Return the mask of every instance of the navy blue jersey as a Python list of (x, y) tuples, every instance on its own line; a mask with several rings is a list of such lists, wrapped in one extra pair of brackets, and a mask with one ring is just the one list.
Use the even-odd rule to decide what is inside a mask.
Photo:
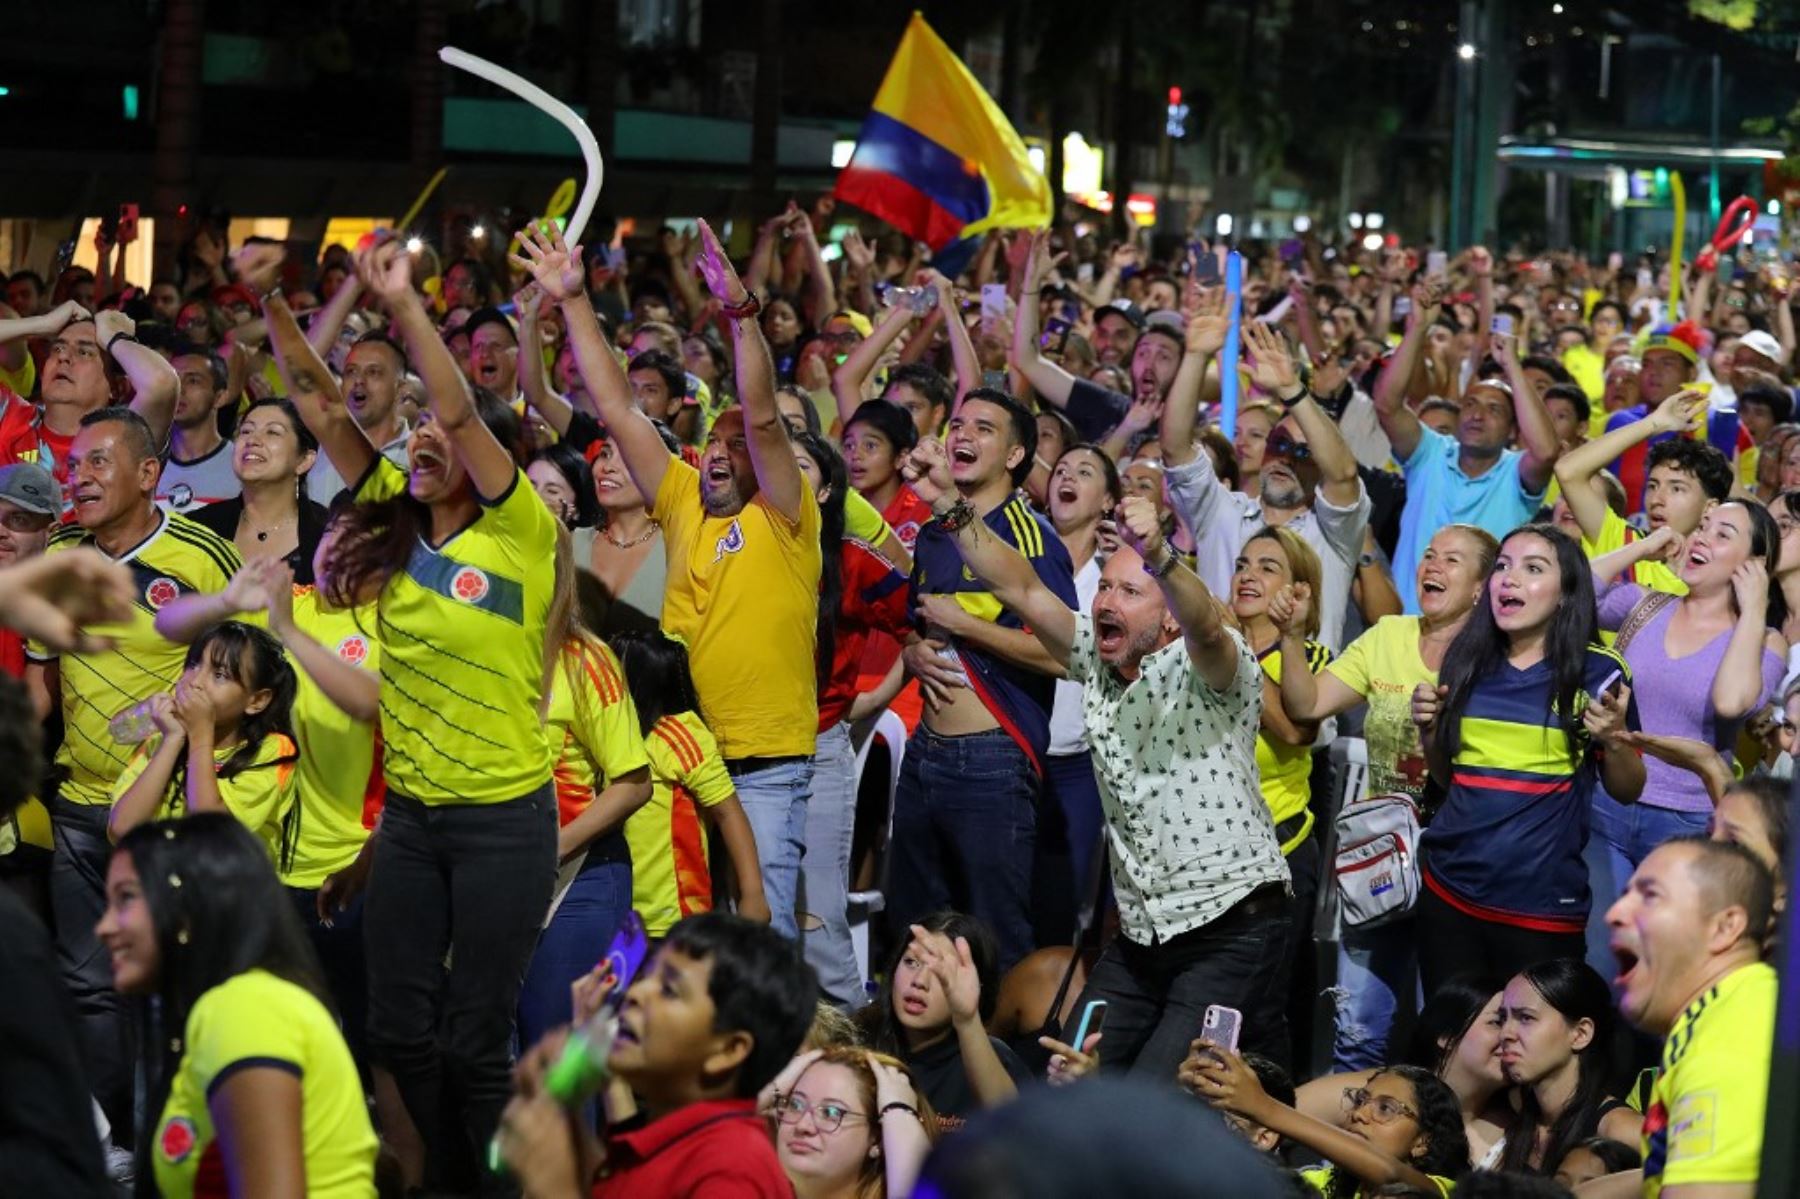
[[(1019, 667), (964, 641), (953, 642), (973, 690), (998, 723), (1016, 741), (1038, 769), (1049, 740), (1049, 717), (1056, 683), (1052, 677)], [(924, 594), (952, 595), (970, 615), (1013, 629), (1025, 628), (1020, 618), (1002, 605), (967, 568), (953, 537), (934, 519), (922, 525), (913, 551), (914, 565), (910, 583), (909, 608), (916, 624), (921, 625), (917, 597)], [(1078, 605), (1070, 556), (1051, 526), (1031, 508), (1023, 493), (1017, 493), (982, 518), (992, 533), (1027, 557), (1043, 584), (1073, 610)]]

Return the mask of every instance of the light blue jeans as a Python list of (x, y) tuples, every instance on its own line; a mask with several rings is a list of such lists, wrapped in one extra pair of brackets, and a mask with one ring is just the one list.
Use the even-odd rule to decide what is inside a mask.
[(1623, 805), (1598, 792), (1591, 801), (1591, 832), (1583, 856), (1589, 872), (1591, 903), (1585, 933), (1587, 962), (1605, 978), (1611, 978), (1618, 966), (1610, 948), (1610, 933), (1606, 923), (1606, 912), (1624, 891), (1637, 865), (1656, 847), (1677, 836), (1705, 834), (1709, 820), (1708, 813), (1680, 811), (1642, 803)]
[(1410, 916), (1371, 928), (1344, 927), (1338, 950), (1336, 998), (1337, 1020), (1334, 1038), (1332, 1070), (1339, 1073), (1379, 1067), (1395, 1059), (1387, 1042), (1401, 1002), (1414, 1003), (1417, 989), (1416, 929)]
[(741, 772), (733, 771), (733, 785), (755, 837), (765, 894), (772, 913), (772, 928), (791, 939), (798, 938), (797, 912), (800, 868), (804, 852), (808, 799), (813, 779), (814, 761), (809, 756)]
[(856, 767), (847, 724), (841, 722), (818, 736), (811, 793), (807, 802), (800, 902), (802, 937), (806, 959), (816, 970), (823, 993), (833, 1002), (852, 1011), (867, 1000), (851, 940), (846, 901), (856, 809)]

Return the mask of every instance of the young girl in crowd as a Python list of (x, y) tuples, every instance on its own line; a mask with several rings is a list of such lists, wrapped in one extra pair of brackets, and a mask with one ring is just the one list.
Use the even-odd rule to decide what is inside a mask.
[[(651, 799), (652, 787), (642, 731), (620, 663), (611, 649), (572, 618), (558, 655), (546, 719), (557, 755), (553, 773), (559, 816), (558, 859), (560, 867), (556, 897), (527, 969), (519, 1005), (518, 1035), (521, 1046), (532, 1046), (546, 1031), (570, 1020), (570, 986), (590, 970), (601, 947), (607, 946), (632, 904), (632, 857), (625, 834), (626, 822)], [(573, 586), (573, 564), (567, 536), (557, 537), (559, 586)]]
[(857, 801), (857, 766), (849, 732), (852, 723), (880, 709), (884, 697), (858, 693), (857, 677), (871, 634), (881, 632), (896, 640), (910, 631), (907, 579), (865, 542), (845, 535), (845, 502), (850, 490), (843, 457), (819, 434), (804, 431), (793, 438), (796, 462), (820, 504), (822, 563), (817, 653), (821, 670), (817, 745), (812, 788), (807, 804), (801, 899), (803, 944), (827, 997), (851, 1010), (867, 1000), (848, 925), (847, 896)]
[[(1450, 978), (1427, 998), (1414, 1025), (1411, 1040), (1399, 1063), (1426, 1069), (1441, 1079), (1456, 1096), (1471, 1154), (1471, 1163), (1480, 1169), (1494, 1168), (1504, 1148), (1506, 1126), (1513, 1120), (1510, 1091), (1499, 1054), (1503, 994), (1491, 981), (1468, 975)], [(1366, 1086), (1380, 1067), (1321, 1076), (1299, 1086), (1295, 1105), (1304, 1114), (1328, 1123), (1338, 1118), (1343, 1090)]]
[(984, 1023), (992, 1015), (998, 984), (994, 935), (978, 920), (959, 913), (939, 911), (911, 927), (911, 939), (896, 949), (883, 976), (889, 981), (879, 1000), (858, 1013), (870, 1047), (904, 1061), (932, 1108), (953, 1127), (980, 1108), (995, 1106), (1013, 1097), (1030, 1074), (1006, 1045), (988, 1035)]
[[(1466, 625), (1497, 553), (1498, 541), (1475, 525), (1453, 524), (1432, 535), (1414, 575), (1420, 615), (1386, 616), (1356, 639), (1318, 675), (1306, 670), (1282, 674), (1281, 705), (1291, 719), (1318, 721), (1367, 703), (1363, 732), (1367, 747), (1369, 795), (1405, 793), (1427, 813), (1427, 774), (1419, 732), (1411, 717), (1411, 695), (1420, 684), (1435, 685), (1449, 647)], [(1369, 928), (1346, 927), (1339, 948), (1338, 980), (1343, 992), (1333, 1049), (1334, 1070), (1370, 1069), (1387, 1059), (1387, 1037), (1403, 995), (1410, 995), (1416, 963), (1414, 924), (1408, 918)], [(1283, 653), (1302, 654), (1314, 596), (1293, 591), (1278, 593), (1270, 604), (1270, 618), (1282, 632)]]
[[(369, 978), (369, 1041), (375, 1057), (391, 1067), (426, 1148), (427, 1189), (473, 1190), (481, 1176), (480, 1158), (510, 1091), (511, 1014), (556, 882), (557, 819), (544, 705), (572, 602), (554, 605), (557, 522), (522, 475), (520, 423), (506, 402), (468, 385), (412, 286), (410, 258), (394, 240), (379, 240), (358, 252), (357, 267), (367, 290), (384, 305), (425, 384), (429, 407), (410, 434), (408, 472), (384, 459), (351, 419), (336, 385), (277, 294), (264, 303), (272, 338), (293, 399), (339, 475), (359, 482), (330, 560), (328, 598), (339, 608), (373, 602), (383, 658), (379, 718), (387, 793), (364, 912)], [(252, 246), (238, 268), (259, 294), (269, 294), (280, 255)]]
[(1554, 1174), (1554, 1182), (1572, 1191), (1595, 1179), (1639, 1168), (1642, 1162), (1640, 1152), (1631, 1145), (1601, 1137), (1592, 1137), (1576, 1145), (1566, 1153)]
[(1428, 1070), (1410, 1066), (1390, 1066), (1374, 1071), (1364, 1084), (1343, 1089), (1338, 1123), (1325, 1123), (1269, 1098), (1254, 1073), (1234, 1051), (1201, 1044), (1182, 1066), (1181, 1082), (1216, 1107), (1243, 1117), (1325, 1158), (1331, 1165), (1302, 1172), (1302, 1179), (1329, 1199), (1369, 1199), (1395, 1184), (1446, 1197), (1452, 1194), (1453, 1178), (1467, 1168), (1469, 1148), (1455, 1094)]
[(894, 1057), (853, 1046), (832, 1046), (799, 1053), (765, 1092), (765, 1111), (774, 1126), (778, 1157), (798, 1199), (898, 1199), (909, 1194), (938, 1131), (937, 1117), (929, 1102), (915, 1090), (908, 1067)]
[(139, 825), (164, 816), (226, 811), (239, 819), (267, 847), (271, 861), (285, 869), (291, 862), (297, 830), (295, 764), (298, 758), (291, 718), (297, 680), (277, 641), (265, 631), (235, 621), (215, 626), (190, 645), (182, 675), (173, 694), (156, 697), (153, 714), (158, 733), (142, 744), (115, 784), (109, 830), (115, 842)]
[(639, 914), (651, 939), (661, 939), (680, 918), (714, 908), (716, 897), (707, 857), (705, 819), (722, 841), (737, 890), (736, 913), (765, 923), (772, 917), (762, 885), (754, 833), (737, 797), (714, 738), (702, 720), (683, 645), (659, 632), (617, 634), (609, 643), (622, 665), (649, 761), (653, 788), (651, 798), (628, 818), (625, 829), (631, 857), (632, 906)]
[(1470, 972), (1511, 975), (1539, 960), (1581, 955), (1590, 895), (1582, 852), (1587, 840), (1591, 796), (1598, 782), (1618, 802), (1634, 802), (1643, 786), (1644, 768), (1636, 753), (1616, 743), (1619, 732), (1638, 727), (1624, 661), (1594, 643), (1597, 635), (1590, 568), (1575, 541), (1553, 526), (1533, 523), (1508, 533), (1470, 619), (1449, 648), (1437, 688), (1421, 683), (1412, 702), (1431, 774), (1448, 795), (1421, 839), (1421, 896), (1417, 911), (1419, 957), (1426, 994), (1451, 974)]
[(154, 1033), (141, 1038), (148, 1089), (137, 1144), (139, 1193), (173, 1197), (215, 1192), (362, 1199), (373, 1195), (376, 1144), (355, 1067), (329, 1007), (307, 943), (259, 839), (222, 812), (202, 812), (180, 820), (141, 824), (122, 838), (106, 871), (106, 908), (96, 932), (110, 954), (114, 985), (120, 993), (155, 1000)]
[(1578, 1143), (1597, 1134), (1621, 1141), (1636, 1142), (1643, 1118), (1607, 1094), (1606, 1061), (1611, 1050), (1614, 1016), (1611, 993), (1605, 980), (1579, 959), (1561, 958), (1532, 965), (1510, 980), (1502, 997), (1500, 1055), (1507, 1081), (1518, 1089), (1518, 1111), (1508, 1128), (1499, 1168), (1543, 1174), (1554, 1173), (1565, 1155)]

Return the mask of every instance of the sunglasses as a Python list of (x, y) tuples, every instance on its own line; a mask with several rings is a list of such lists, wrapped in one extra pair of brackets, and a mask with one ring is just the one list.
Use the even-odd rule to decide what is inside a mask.
[(1295, 441), (1284, 432), (1270, 435), (1265, 444), (1265, 456), (1272, 456), (1289, 459), (1297, 462), (1310, 461), (1313, 456), (1309, 444)]

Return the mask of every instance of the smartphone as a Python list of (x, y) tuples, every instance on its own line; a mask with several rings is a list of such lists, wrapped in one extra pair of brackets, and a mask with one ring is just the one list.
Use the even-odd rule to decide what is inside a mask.
[(1061, 316), (1054, 316), (1045, 322), (1044, 330), (1040, 338), (1041, 349), (1060, 354), (1064, 350), (1071, 328), (1071, 321)]
[(1106, 1000), (1096, 999), (1088, 1002), (1084, 1007), (1073, 1041), (1068, 1043), (1079, 1052), (1086, 1052), (1084, 1046), (1089, 1036), (1101, 1032), (1107, 1005)]
[(1237, 1052), (1242, 1023), (1242, 1015), (1237, 1009), (1221, 1005), (1210, 1005), (1205, 1009), (1199, 1040), (1219, 1046), (1232, 1052)]
[(981, 316), (984, 321), (997, 321), (1005, 318), (1007, 295), (1005, 284), (989, 283), (981, 287)]
[(989, 370), (982, 373), (982, 386), (989, 389), (1003, 391), (1007, 389), (1009, 381), (1007, 370)]
[(1216, 286), (1221, 282), (1222, 276), (1218, 258), (1212, 251), (1202, 251), (1195, 260), (1196, 279), (1203, 286)]
[(1490, 333), (1509, 336), (1514, 332), (1514, 319), (1509, 313), (1496, 313), (1492, 318), (1490, 326)]
[(1623, 254), (1614, 250), (1608, 257), (1608, 270), (1615, 273), (1621, 269), (1623, 261)]
[(1281, 261), (1290, 269), (1296, 269), (1304, 262), (1305, 252), (1303, 244), (1297, 237), (1280, 242), (1279, 249)]
[(1393, 300), (1392, 315), (1396, 318), (1402, 318), (1411, 314), (1412, 306), (1410, 297), (1402, 296)]
[(648, 954), (648, 939), (643, 921), (635, 910), (629, 910), (601, 962), (610, 968), (615, 984), (608, 998), (609, 1003), (616, 1008), (623, 1000), (624, 995)]
[(1640, 290), (1648, 290), (1654, 286), (1655, 277), (1653, 271), (1648, 267), (1642, 267), (1636, 272), (1637, 285)]
[(1076, 272), (1077, 280), (1084, 284), (1092, 283), (1094, 276), (1094, 264), (1090, 262), (1082, 262), (1077, 265)]
[(1428, 253), (1426, 271), (1428, 277), (1436, 278), (1444, 276), (1447, 272), (1448, 262), (1448, 256), (1446, 252), (1441, 250), (1433, 250)]
[(1595, 694), (1599, 696), (1608, 696), (1622, 679), (1622, 670), (1614, 669), (1602, 683)]
[(117, 228), (117, 238), (121, 243), (135, 240), (137, 236), (140, 211), (138, 203), (122, 203), (120, 207)]

